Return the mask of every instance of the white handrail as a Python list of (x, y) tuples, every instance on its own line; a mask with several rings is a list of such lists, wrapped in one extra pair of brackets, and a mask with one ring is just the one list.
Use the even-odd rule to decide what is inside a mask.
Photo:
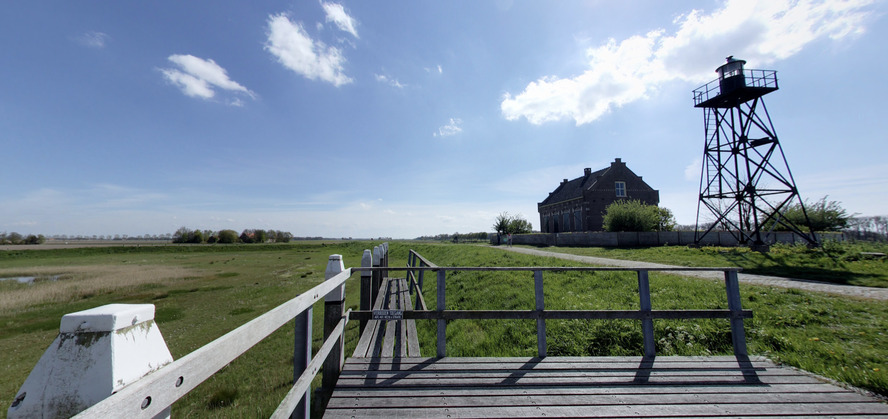
[(312, 308), (313, 304), (344, 283), (351, 276), (352, 268), (347, 268), (337, 275), (325, 281), (307, 292), (288, 301), (172, 363), (148, 375), (80, 413), (74, 418), (115, 417), (154, 417), (208, 378), (259, 342), (304, 311)]

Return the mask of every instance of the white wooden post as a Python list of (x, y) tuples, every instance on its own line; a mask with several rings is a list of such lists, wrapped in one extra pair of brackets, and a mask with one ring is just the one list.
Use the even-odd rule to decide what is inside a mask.
[[(324, 340), (326, 341), (338, 324), (344, 315), (344, 311), (345, 283), (337, 287), (325, 296), (324, 324)], [(344, 363), (344, 340), (341, 336), (324, 363), (323, 371), (322, 386), (328, 394), (332, 392)], [(329, 280), (345, 270), (341, 254), (330, 255), (325, 273), (325, 280)]]
[[(7, 413), (7, 418), (58, 417), (70, 417), (99, 402), (129, 384), (173, 361), (172, 357), (154, 320), (155, 307), (151, 304), (111, 304), (87, 310), (64, 315), (61, 320), (59, 335), (45, 352), (22, 386)], [(168, 407), (155, 418), (168, 418), (171, 412)], [(142, 402), (146, 406), (152, 402), (149, 398)]]

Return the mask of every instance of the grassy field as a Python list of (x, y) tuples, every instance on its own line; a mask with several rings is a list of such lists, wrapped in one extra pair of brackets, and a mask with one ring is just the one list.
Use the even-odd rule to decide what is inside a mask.
[[(359, 265), (362, 251), (378, 242), (308, 242), (283, 245), (124, 247), (0, 252), (0, 277), (33, 276), (48, 278), (30, 285), (0, 280), (0, 375), (0, 412), (4, 413), (38, 359), (57, 334), (61, 315), (110, 303), (154, 303), (157, 308), (156, 320), (175, 359), (179, 358), (322, 281), (329, 254), (342, 253), (346, 267)], [(755, 317), (745, 323), (751, 352), (888, 396), (888, 340), (884, 334), (888, 325), (887, 304), (774, 288), (741, 286), (744, 308), (753, 309)], [(244, 417), (269, 416), (292, 383), (293, 329), (285, 326), (175, 404), (174, 415), (184, 417)], [(546, 273), (545, 306), (552, 309), (638, 309), (637, 284), (634, 273)], [(549, 321), (549, 355), (640, 355), (642, 351), (640, 324), (630, 321)], [(448, 275), (448, 309), (531, 309), (533, 305), (533, 282), (531, 273), (463, 273)], [(535, 356), (535, 321), (460, 321), (449, 324), (447, 350), (450, 356)], [(573, 262), (515, 254), (486, 246), (392, 242), (391, 266), (405, 266), (408, 248), (414, 248), (440, 266), (578, 266)], [(699, 355), (732, 353), (727, 320), (710, 321), (655, 321), (658, 355)], [(653, 309), (726, 308), (722, 283), (669, 275), (651, 274)], [(434, 355), (435, 341), (434, 323), (418, 322), (423, 355)], [(321, 345), (322, 304), (315, 307), (314, 350)], [(348, 282), (346, 306), (357, 308), (357, 274)], [(357, 321), (348, 325), (346, 354), (352, 351), (357, 341)], [(435, 305), (434, 275), (427, 275), (425, 301)]]
[(755, 252), (743, 247), (721, 247), (709, 246), (698, 248), (691, 248), (684, 246), (672, 246), (633, 248), (613, 248), (593, 247), (589, 248), (569, 247), (549, 247), (545, 250), (579, 255), (642, 261), (684, 266), (733, 266), (743, 268), (744, 273), (768, 275), (824, 281), (841, 284), (877, 287), (888, 287), (888, 259), (865, 256), (867, 252), (888, 253), (888, 244), (865, 242), (843, 244), (834, 242), (826, 242), (822, 248), (808, 248), (803, 245), (774, 245), (768, 253)]

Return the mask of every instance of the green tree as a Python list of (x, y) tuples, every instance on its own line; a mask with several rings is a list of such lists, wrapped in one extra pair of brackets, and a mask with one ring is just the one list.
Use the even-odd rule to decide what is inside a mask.
[[(827, 201), (828, 196), (825, 196), (819, 200), (813, 203), (806, 200), (804, 204), (805, 210), (803, 212), (802, 206), (798, 203), (788, 206), (783, 212), (783, 217), (788, 221), (800, 228), (804, 228), (807, 224), (805, 220), (805, 212), (810, 220), (810, 226), (813, 231), (839, 231), (847, 227), (853, 215), (848, 213), (837, 201)], [(776, 230), (783, 230), (788, 229), (782, 224), (777, 222)]]
[(512, 216), (505, 212), (503, 212), (496, 217), (493, 227), (494, 231), (499, 234), (526, 234), (532, 232), (532, 224), (525, 219), (520, 214)]
[(218, 236), (217, 243), (229, 244), (233, 244), (238, 242), (238, 235), (235, 230), (226, 229), (219, 231)]
[(653, 205), (649, 205), (637, 200), (619, 200), (609, 205), (605, 210), (603, 222), (605, 231), (618, 232), (623, 231), (630, 232), (671, 231), (675, 226), (675, 221), (670, 210)]

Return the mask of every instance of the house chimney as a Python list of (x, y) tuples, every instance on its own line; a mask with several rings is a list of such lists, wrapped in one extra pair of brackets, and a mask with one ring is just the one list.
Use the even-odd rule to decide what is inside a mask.
[(613, 163), (622, 163), (621, 158), (615, 158), (615, 162)]
[(566, 179), (563, 179), (562, 184), (564, 184), (568, 182), (568, 179), (564, 178)]
[(584, 168), (584, 174), (585, 176), (589, 176), (591, 173), (591, 168)]

